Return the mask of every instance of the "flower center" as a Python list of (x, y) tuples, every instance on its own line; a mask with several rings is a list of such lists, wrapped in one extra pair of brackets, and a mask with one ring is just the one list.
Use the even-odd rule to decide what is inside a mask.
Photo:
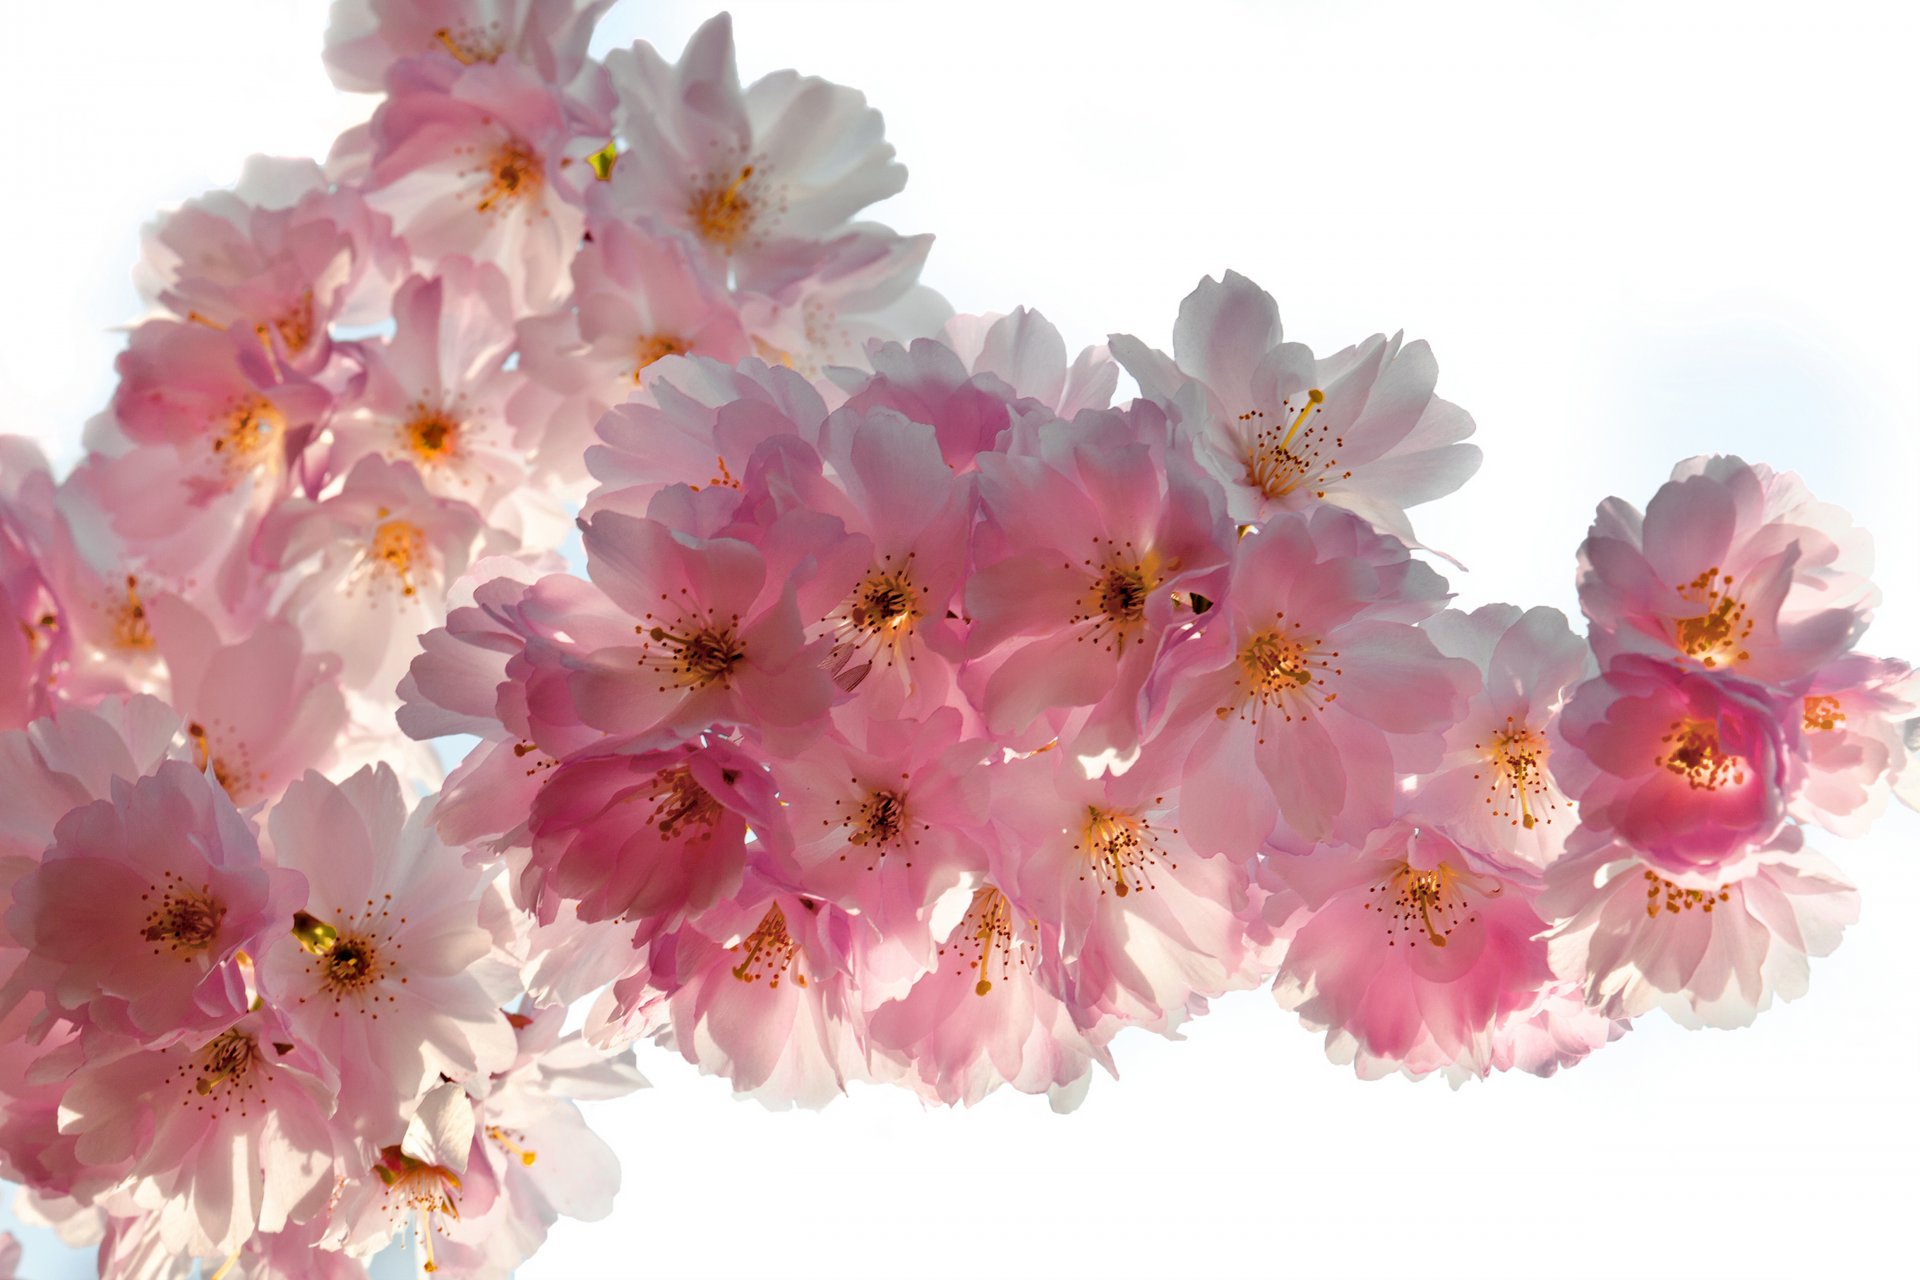
[(998, 952), (1000, 979), (1006, 982), (1015, 968), (1030, 969), (1032, 946), (1015, 941), (1011, 905), (1005, 894), (993, 885), (984, 885), (974, 891), (968, 910), (948, 943), (938, 949), (943, 958), (950, 948), (958, 953), (963, 965), (955, 971), (956, 975), (979, 974), (973, 988), (976, 996), (986, 996), (995, 986), (988, 974), (994, 955)]
[(1708, 723), (1692, 720), (1674, 721), (1668, 734), (1662, 736), (1661, 743), (1672, 745), (1665, 755), (1655, 757), (1655, 763), (1684, 778), (1692, 790), (1717, 790), (1726, 785), (1742, 785), (1746, 780), (1741, 758), (1721, 753), (1716, 727)]
[(256, 325), (256, 333), (264, 345), (269, 346), (268, 355), (272, 354), (270, 347), (270, 334), (277, 333), (288, 353), (296, 355), (304, 351), (312, 340), (315, 329), (314, 297), (310, 288), (286, 311), (272, 321)]
[(195, 768), (204, 773), (210, 771), (219, 785), (231, 797), (237, 797), (248, 781), (247, 771), (243, 768), (237, 768), (215, 752), (209, 733), (200, 722), (190, 722), (185, 731), (192, 746)]
[(858, 824), (847, 838), (851, 844), (862, 846), (886, 846), (896, 841), (904, 830), (907, 822), (907, 811), (904, 797), (891, 790), (874, 790), (859, 811)]
[(205, 1046), (199, 1053), (199, 1071), (194, 1083), (195, 1092), (202, 1097), (210, 1097), (221, 1091), (232, 1093), (244, 1087), (248, 1074), (261, 1055), (254, 1038), (235, 1027), (223, 1033)]
[[(744, 658), (744, 645), (737, 635), (737, 618), (727, 624), (708, 624), (697, 628), (672, 631), (662, 626), (635, 627), (636, 633), (643, 634), (652, 642), (666, 647), (666, 654), (648, 653), (640, 659), (639, 665), (665, 668), (674, 685), (701, 689), (714, 684), (727, 686), (732, 671)], [(659, 688), (663, 693), (670, 686), (662, 684)]]
[[(1492, 771), (1486, 801), (1501, 816), (1529, 831), (1541, 821), (1551, 822), (1551, 813), (1535, 814), (1535, 806), (1544, 800), (1548, 810), (1555, 808), (1544, 764), (1548, 749), (1544, 736), (1516, 722), (1508, 715), (1505, 727), (1487, 744), (1475, 743), (1475, 749), (1484, 752)], [(1475, 779), (1483, 778), (1483, 774), (1475, 773)]]
[(1747, 616), (1746, 605), (1733, 597), (1734, 575), (1721, 573), (1716, 565), (1689, 583), (1675, 587), (1682, 599), (1702, 608), (1700, 615), (1678, 619), (1675, 624), (1676, 642), (1681, 651), (1709, 668), (1749, 658), (1749, 653), (1742, 646), (1752, 631), (1752, 621)]
[(295, 914), (292, 932), (299, 943), (313, 958), (313, 968), (320, 981), (323, 994), (330, 994), (336, 1001), (359, 996), (386, 974), (387, 966), (376, 939), (362, 932), (346, 932), (303, 911)]
[(1156, 552), (1138, 553), (1130, 540), (1117, 543), (1108, 540), (1081, 566), (1093, 575), (1079, 602), (1079, 611), (1069, 619), (1070, 625), (1092, 623), (1077, 639), (1093, 638), (1111, 652), (1139, 638), (1150, 594), (1174, 566), (1162, 563)]
[(124, 581), (125, 599), (113, 605), (112, 631), (114, 643), (121, 649), (142, 651), (153, 649), (155, 641), (145, 609), (138, 593), (138, 579), (134, 574), (127, 574)]
[(536, 197), (544, 182), (539, 155), (527, 144), (516, 138), (510, 138), (494, 152), (483, 170), (487, 178), (476, 207), (478, 211), (487, 214), (520, 201)]
[(209, 885), (191, 886), (174, 871), (164, 872), (162, 884), (151, 886), (143, 901), (152, 901), (157, 893), (158, 899), (150, 911), (141, 936), (156, 945), (152, 952), (159, 956), (163, 946), (168, 952), (181, 953), (183, 961), (209, 948), (216, 938), (226, 912), (225, 905), (213, 897)]
[(378, 525), (366, 553), (366, 561), (378, 573), (390, 575), (399, 583), (402, 595), (410, 597), (416, 594), (415, 566), (428, 552), (426, 535), (418, 526), (403, 520), (387, 520)]
[(435, 29), (434, 38), (447, 52), (463, 65), (495, 62), (504, 51), (500, 43), (474, 26), (444, 27)]
[(416, 1211), (420, 1215), (418, 1234), (422, 1249), (424, 1272), (433, 1273), (439, 1269), (433, 1255), (433, 1236), (440, 1228), (435, 1216), (443, 1214), (458, 1221), (457, 1194), (461, 1187), (460, 1178), (451, 1170), (407, 1156), (398, 1145), (383, 1147), (372, 1170), (386, 1187), (388, 1204), (396, 1212)]
[(750, 163), (739, 168), (737, 172), (727, 171), (711, 176), (689, 199), (688, 214), (696, 233), (725, 253), (731, 254), (752, 231), (765, 198), (763, 172), (756, 181), (756, 166)]
[(1418, 945), (1422, 938), (1433, 947), (1445, 948), (1456, 929), (1478, 920), (1460, 887), (1474, 888), (1486, 896), (1497, 896), (1501, 891), (1499, 884), (1443, 864), (1430, 870), (1416, 870), (1403, 861), (1383, 881), (1369, 889), (1370, 900), (1363, 904), (1363, 910), (1378, 911), (1385, 921), (1389, 946)]
[(691, 349), (689, 344), (677, 337), (656, 334), (639, 338), (636, 347), (636, 364), (630, 376), (634, 385), (641, 385), (642, 371), (654, 363), (668, 356), (685, 354)]
[(704, 829), (687, 838), (701, 840), (710, 839), (714, 825), (723, 812), (722, 807), (694, 778), (689, 766), (681, 764), (659, 771), (654, 778), (654, 806), (647, 823), (656, 828), (663, 840), (673, 840), (691, 825)]
[[(1256, 633), (1238, 650), (1236, 687), (1246, 690), (1239, 711), (1242, 717), (1258, 719), (1271, 709), (1288, 721), (1319, 710), (1336, 699), (1338, 693), (1326, 690), (1327, 675), (1341, 676), (1343, 669), (1333, 664), (1340, 656), (1338, 651), (1321, 651), (1318, 641), (1297, 633), (1300, 624), (1295, 622), (1293, 635), (1278, 626)], [(1235, 712), (1233, 706), (1216, 707), (1216, 714), (1223, 719)], [(1284, 615), (1276, 613), (1276, 621), (1284, 622)]]
[[(792, 965), (798, 947), (789, 934), (783, 912), (777, 903), (771, 906), (754, 931), (731, 949), (744, 954), (741, 962), (730, 971), (735, 978), (751, 984), (765, 977), (769, 989), (778, 988), (782, 977)], [(792, 976), (795, 984), (803, 988), (809, 984), (805, 974), (796, 972)]]
[[(1157, 835), (1149, 822), (1134, 814), (1089, 804), (1077, 845), (1078, 850), (1088, 861), (1089, 871), (1081, 874), (1080, 879), (1084, 881), (1089, 873), (1102, 882), (1102, 896), (1111, 885), (1115, 897), (1124, 897), (1138, 889), (1153, 889), (1149, 868), (1155, 861), (1165, 861)], [(1168, 863), (1169, 867), (1177, 870), (1177, 863)]]
[(1806, 696), (1803, 701), (1803, 725), (1805, 730), (1811, 732), (1831, 732), (1844, 727), (1846, 716), (1837, 697), (1827, 695)]
[(460, 422), (441, 409), (417, 405), (414, 416), (400, 428), (401, 443), (419, 464), (432, 465), (444, 462), (457, 455), (460, 438)]
[(908, 553), (899, 566), (892, 565), (892, 555), (884, 556), (880, 565), (873, 567), (837, 611), (826, 619), (835, 638), (825, 665), (843, 690), (851, 691), (864, 681), (882, 655), (889, 669), (914, 658), (909, 646), (922, 613), (919, 590), (911, 573), (913, 553)]
[(1723, 884), (1716, 891), (1682, 887), (1650, 870), (1645, 870), (1643, 876), (1647, 883), (1646, 911), (1649, 918), (1657, 918), (1663, 910), (1675, 914), (1698, 909), (1705, 913), (1712, 913), (1716, 902), (1726, 902), (1729, 898), (1728, 886)]
[(271, 460), (272, 452), (285, 434), (286, 420), (277, 408), (264, 398), (250, 397), (236, 403), (218, 423), (211, 444), (212, 451), (230, 473), (236, 474), (257, 468)]
[[(1247, 482), (1269, 499), (1281, 499), (1304, 487), (1312, 490), (1314, 497), (1325, 497), (1325, 486), (1338, 463), (1334, 451), (1344, 446), (1343, 438), (1329, 435), (1325, 428), (1312, 421), (1324, 402), (1324, 392), (1317, 388), (1309, 390), (1297, 410), (1291, 397), (1282, 401), (1282, 422), (1269, 422), (1264, 411), (1255, 409), (1241, 414), (1237, 420), (1243, 445), (1243, 459)], [(1343, 471), (1337, 478), (1350, 479), (1352, 471)]]

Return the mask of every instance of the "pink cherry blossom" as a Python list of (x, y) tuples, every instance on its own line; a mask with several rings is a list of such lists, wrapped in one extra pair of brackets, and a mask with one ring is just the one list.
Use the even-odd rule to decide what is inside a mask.
[(33, 522), (22, 507), (51, 512), (52, 484), (46, 461), (36, 445), (19, 438), (0, 437), (0, 730), (17, 729), (46, 711), (52, 667), (64, 657), (68, 645), (59, 626), (60, 610), (34, 548)]
[(566, 291), (569, 265), (584, 226), (578, 187), (594, 178), (587, 157), (606, 142), (590, 138), (581, 105), (559, 94), (528, 68), (510, 61), (452, 64), (437, 61), (416, 65), (396, 83), (368, 126), (369, 155), (352, 158), (351, 170), (365, 163), (366, 201), (391, 219), (423, 272), (438, 273), (446, 258), (461, 255), (506, 271), (515, 305), (542, 309), (552, 306)]
[(1234, 519), (1258, 523), (1281, 511), (1307, 511), (1320, 502), (1347, 508), (1385, 532), (1413, 541), (1406, 508), (1452, 493), (1477, 470), (1481, 452), (1464, 441), (1474, 427), (1464, 410), (1433, 395), (1438, 368), (1426, 344), (1379, 336), (1320, 360), (1305, 345), (1283, 342), (1277, 306), (1271, 296), (1231, 270), (1218, 283), (1207, 277), (1180, 306), (1172, 359), (1125, 334), (1109, 339), (1113, 352), (1149, 396), (1169, 406), (1194, 440), (1196, 456), (1223, 486)]
[(1000, 379), (1020, 397), (1035, 399), (1060, 419), (1071, 420), (1083, 409), (1109, 409), (1118, 378), (1118, 366), (1103, 346), (1088, 346), (1068, 365), (1066, 345), (1057, 328), (1038, 313), (1022, 306), (1005, 315), (953, 316), (938, 337), (973, 375), (990, 374)]
[(1274, 855), (1265, 869), (1300, 898), (1305, 917), (1294, 926), (1273, 990), (1281, 1006), (1298, 1012), (1305, 1026), (1327, 1032), (1329, 1055), (1370, 1077), (1401, 1068), (1414, 1076), (1449, 1068), (1484, 1076), (1494, 1067), (1494, 1028), (1533, 1009), (1540, 988), (1551, 978), (1545, 944), (1535, 939), (1545, 926), (1533, 903), (1533, 887), (1525, 878), (1429, 827), (1402, 820), (1374, 834), (1361, 848), (1321, 847), (1309, 855)]
[(1441, 653), (1471, 661), (1481, 670), (1482, 686), (1463, 717), (1447, 732), (1444, 757), (1433, 774), (1419, 782), (1420, 811), (1472, 848), (1515, 857), (1539, 868), (1556, 858), (1577, 821), (1573, 806), (1554, 778), (1550, 766), (1558, 714), (1570, 689), (1590, 673), (1591, 661), (1586, 644), (1569, 630), (1565, 617), (1553, 609), (1490, 605), (1466, 615), (1450, 609), (1429, 619), (1423, 627)]
[(757, 352), (817, 378), (836, 366), (866, 367), (872, 343), (903, 342), (934, 336), (953, 312), (943, 295), (917, 281), (932, 244), (932, 236), (902, 236), (876, 224), (856, 223), (848, 232), (822, 244), (792, 240), (766, 252), (750, 280), (755, 293), (746, 298), (743, 312)]
[(721, 271), (730, 266), (745, 283), (753, 280), (769, 255), (778, 255), (790, 241), (825, 241), (844, 231), (862, 209), (901, 190), (906, 170), (894, 161), (879, 116), (858, 92), (789, 71), (766, 76), (743, 90), (736, 70), (730, 18), (722, 13), (697, 30), (677, 63), (670, 63), (645, 42), (610, 54), (605, 65), (619, 102), (615, 126), (628, 143), (613, 167), (607, 194), (622, 212), (649, 216), (693, 236)]
[(1739, 678), (1628, 654), (1573, 690), (1557, 726), (1564, 745), (1554, 749), (1550, 762), (1556, 779), (1578, 805), (1581, 827), (1574, 839), (1583, 849), (1608, 836), (1628, 843), (1652, 865), (1666, 871), (1711, 873), (1733, 866), (1777, 836), (1785, 822), (1789, 768), (1798, 744), (1800, 707)]
[(1814, 822), (1843, 837), (1864, 835), (1885, 806), (1896, 777), (1905, 769), (1907, 753), (1900, 726), (1920, 705), (1920, 683), (1907, 663), (1850, 653), (1821, 668), (1806, 685), (1800, 702), (1801, 756), (1798, 767), (1800, 778), (1789, 801), (1789, 810), (1798, 820)]
[(1244, 856), (1278, 834), (1307, 843), (1335, 834), (1354, 844), (1389, 821), (1396, 793), (1396, 772), (1425, 772), (1439, 764), (1445, 731), (1460, 720), (1479, 681), (1471, 662), (1442, 656), (1414, 622), (1432, 614), (1443, 599), (1444, 583), (1429, 568), (1410, 559), (1403, 544), (1375, 533), (1346, 512), (1327, 507), (1306, 518), (1277, 518), (1237, 543), (1226, 592), (1156, 678), (1167, 705), (1162, 735), (1190, 741), (1180, 793), (1181, 827), (1196, 848)]
[(1604, 664), (1618, 653), (1641, 653), (1773, 684), (1795, 681), (1836, 656), (1859, 636), (1876, 595), (1863, 575), (1870, 551), (1844, 514), (1813, 502), (1797, 479), (1726, 456), (1682, 462), (1649, 503), (1645, 515), (1617, 498), (1602, 503), (1581, 553), (1580, 592), (1596, 653)]
[(112, 796), (75, 809), (61, 819), (37, 867), (14, 883), (6, 930), (28, 953), (7, 994), (36, 990), (64, 1013), (140, 1043), (156, 1045), (207, 1034), (246, 1010), (249, 979), (240, 955), (255, 952), (300, 888), (298, 876), (273, 876), (261, 865), (255, 836), (217, 784), (185, 762), (169, 760), (150, 777), (114, 784)]
[(1569, 857), (1550, 869), (1541, 908), (1557, 921), (1549, 939), (1554, 972), (1583, 986), (1586, 1001), (1612, 1017), (1634, 1018), (1658, 1007), (1686, 1026), (1746, 1026), (1777, 997), (1790, 1001), (1808, 990), (1809, 958), (1830, 954), (1859, 912), (1858, 894), (1825, 859), (1801, 848), (1797, 829), (1790, 827), (1781, 840), (1723, 879), (1711, 873), (1670, 872), (1648, 864), (1620, 845), (1607, 845), (1581, 857)]
[(127, 1164), (128, 1191), (133, 1204), (158, 1213), (156, 1231), (169, 1252), (220, 1255), (237, 1251), (255, 1230), (278, 1231), (290, 1222), (306, 1222), (325, 1209), (332, 1186), (334, 1153), (332, 1069), (272, 1010), (247, 1013), (222, 1031), (157, 1049), (137, 1049), (80, 1068), (62, 1101), (62, 1129), (79, 1136), (78, 1153), (92, 1164)]
[(409, 815), (397, 778), (385, 767), (362, 770), (338, 786), (311, 772), (288, 787), (268, 819), (275, 861), (307, 874), (308, 898), (260, 956), (262, 987), (299, 1036), (338, 1068), (343, 1127), (375, 1147), (435, 1072), (459, 1078), (496, 1069), (513, 1056), (511, 1031), (499, 1008), (507, 973), (490, 962), (491, 938), (479, 925), (480, 874), (467, 868), (434, 837), (422, 807)]
[(463, 66), (510, 58), (533, 69), (547, 83), (562, 87), (579, 75), (586, 63), (587, 45), (595, 24), (613, 0), (343, 0), (332, 7), (324, 60), (336, 85), (349, 91), (380, 92), (395, 63), (418, 57), (446, 58)]

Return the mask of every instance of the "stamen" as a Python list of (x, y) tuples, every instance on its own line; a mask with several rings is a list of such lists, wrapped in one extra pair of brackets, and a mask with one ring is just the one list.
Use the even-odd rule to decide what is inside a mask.
[(1717, 902), (1722, 903), (1729, 901), (1729, 887), (1723, 883), (1716, 891), (1681, 887), (1651, 870), (1645, 870), (1642, 877), (1648, 882), (1646, 911), (1649, 918), (1657, 918), (1663, 911), (1674, 914), (1698, 909), (1709, 915)]
[(1675, 587), (1682, 599), (1703, 607), (1701, 615), (1676, 620), (1676, 642), (1681, 652), (1710, 668), (1749, 658), (1749, 653), (1741, 647), (1752, 631), (1753, 623), (1746, 615), (1746, 605), (1733, 597), (1735, 578), (1714, 566), (1689, 583)]
[(504, 1130), (495, 1125), (489, 1125), (484, 1129), (487, 1137), (501, 1146), (504, 1150), (518, 1157), (523, 1165), (530, 1166), (536, 1163), (537, 1152), (522, 1146)]
[(717, 683), (726, 688), (733, 670), (745, 657), (744, 645), (737, 635), (738, 616), (724, 624), (706, 623), (697, 627), (688, 627), (684, 618), (679, 625), (682, 630), (672, 630), (660, 625), (636, 626), (634, 630), (652, 642), (666, 647), (666, 654), (647, 653), (638, 662), (642, 667), (653, 666), (666, 671), (672, 683), (658, 686), (658, 691), (665, 692), (671, 687), (704, 688)]
[(1454, 931), (1477, 921), (1477, 914), (1457, 886), (1466, 886), (1484, 897), (1498, 896), (1503, 890), (1498, 882), (1445, 864), (1418, 872), (1403, 861), (1381, 882), (1369, 889), (1369, 895), (1382, 895), (1362, 904), (1364, 910), (1379, 911), (1385, 921), (1389, 947), (1417, 943), (1423, 934), (1430, 946), (1446, 948)]
[(975, 889), (967, 911), (948, 942), (937, 950), (942, 958), (950, 948), (958, 953), (959, 966), (953, 970), (954, 975), (962, 977), (978, 974), (972, 988), (976, 996), (985, 997), (995, 986), (988, 969), (997, 951), (1001, 981), (1007, 981), (1015, 969), (1031, 969), (1033, 944), (1015, 940), (1011, 904), (1003, 892), (991, 884)]
[(758, 184), (754, 184), (756, 165), (749, 163), (742, 166), (736, 174), (711, 181), (695, 191), (689, 202), (688, 213), (697, 233), (726, 253), (732, 253), (753, 228), (758, 214)]
[(1844, 727), (1846, 717), (1838, 698), (1830, 695), (1806, 696), (1803, 701), (1803, 728), (1810, 732), (1832, 732)]
[[(1166, 861), (1156, 832), (1147, 820), (1133, 813), (1089, 805), (1076, 847), (1088, 860), (1091, 874), (1113, 888), (1115, 897), (1124, 897), (1137, 890), (1155, 888), (1150, 876), (1152, 863)], [(1168, 867), (1177, 870), (1177, 863), (1167, 862)], [(1083, 872), (1079, 878), (1084, 881), (1088, 874)]]
[[(141, 936), (150, 943), (163, 944), (167, 951), (181, 954), (182, 962), (191, 962), (193, 956), (207, 950), (217, 937), (226, 912), (225, 905), (212, 896), (210, 885), (190, 886), (176, 872), (164, 871), (162, 884), (152, 886), (141, 898), (145, 902), (158, 893), (159, 899), (150, 912)], [(162, 945), (155, 945), (152, 954), (161, 955)]]
[(416, 402), (412, 417), (399, 428), (402, 446), (416, 462), (430, 467), (460, 456), (461, 422), (443, 409)]
[(416, 595), (415, 565), (429, 553), (426, 534), (418, 526), (403, 520), (387, 520), (377, 526), (370, 545), (365, 554), (366, 562), (380, 572), (389, 574), (399, 583), (402, 595), (409, 597)]
[(152, 649), (156, 644), (144, 606), (138, 593), (138, 578), (132, 574), (127, 574), (124, 581), (125, 599), (115, 606), (112, 630), (114, 643), (121, 649), (143, 651)]
[(516, 138), (509, 138), (491, 157), (483, 169), (488, 178), (475, 209), (486, 214), (538, 196), (544, 181), (539, 154), (528, 145)]
[[(1474, 743), (1475, 750), (1484, 752), (1492, 770), (1484, 802), (1525, 830), (1531, 830), (1541, 821), (1552, 822), (1552, 813), (1535, 814), (1534, 805), (1543, 799), (1549, 811), (1556, 808), (1545, 767), (1548, 746), (1543, 735), (1515, 722), (1513, 716), (1507, 716), (1505, 727), (1486, 745)], [(1483, 773), (1474, 773), (1475, 780), (1483, 778)]]
[[(1281, 499), (1301, 488), (1309, 488), (1315, 497), (1324, 499), (1329, 482), (1352, 478), (1350, 469), (1334, 474), (1339, 460), (1334, 452), (1344, 447), (1344, 437), (1329, 437), (1324, 427), (1308, 424), (1326, 399), (1323, 390), (1309, 389), (1303, 402), (1283, 430), (1267, 423), (1264, 411), (1255, 409), (1240, 414), (1236, 421), (1242, 444), (1247, 482), (1269, 499)], [(1294, 410), (1291, 398), (1282, 403), (1283, 410)]]
[(668, 356), (685, 354), (691, 349), (689, 344), (677, 337), (656, 334), (639, 338), (636, 348), (636, 364), (630, 376), (634, 386), (642, 383), (642, 371), (654, 363)]
[(1668, 734), (1662, 736), (1661, 742), (1673, 744), (1668, 752), (1655, 758), (1655, 763), (1684, 778), (1692, 790), (1717, 790), (1724, 786), (1745, 784), (1746, 779), (1742, 759), (1721, 753), (1716, 726), (1701, 721), (1684, 720), (1674, 722)]
[[(792, 965), (798, 945), (789, 935), (784, 915), (776, 902), (770, 908), (754, 931), (732, 949), (746, 952), (741, 963), (730, 970), (735, 978), (750, 984), (766, 976), (769, 989), (778, 988), (782, 977)], [(791, 976), (797, 986), (805, 988), (809, 982), (803, 973), (796, 972)]]
[[(1341, 657), (1338, 650), (1321, 651), (1318, 640), (1300, 633), (1300, 622), (1293, 622), (1289, 631), (1283, 613), (1275, 612), (1276, 626), (1253, 634), (1237, 653), (1239, 671), (1235, 679), (1236, 688), (1244, 691), (1238, 707), (1230, 705), (1216, 708), (1216, 715), (1223, 719), (1237, 713), (1243, 718), (1259, 723), (1269, 711), (1277, 712), (1287, 721), (1321, 710), (1339, 696), (1326, 688), (1329, 675), (1339, 677), (1344, 671), (1334, 663)], [(1257, 740), (1264, 743), (1264, 727)]]

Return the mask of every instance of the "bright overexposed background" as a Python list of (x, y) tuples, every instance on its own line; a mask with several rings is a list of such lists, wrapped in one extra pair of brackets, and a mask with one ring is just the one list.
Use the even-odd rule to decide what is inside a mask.
[[(1597, 499), (1614, 492), (1642, 502), (1679, 457), (1726, 450), (1794, 470), (1877, 532), (1886, 602), (1867, 647), (1920, 657), (1920, 546), (1913, 493), (1920, 448), (1913, 124), (1920, 119), (1915, 9), (1897, 4), (1041, 3), (776, 2), (732, 4), (744, 73), (794, 66), (865, 90), (913, 176), (879, 217), (940, 238), (926, 276), (964, 311), (1038, 307), (1077, 345), (1125, 330), (1165, 345), (1177, 303), (1200, 276), (1233, 266), (1275, 292), (1292, 336), (1327, 351), (1384, 328), (1432, 340), (1446, 395), (1472, 409), (1488, 461), (1462, 494), (1414, 513), (1421, 536), (1472, 567), (1454, 580), (1464, 602), (1572, 603), (1572, 555)], [(1739, 1033), (1685, 1032), (1656, 1019), (1561, 1078), (1360, 1085), (1260, 992), (1223, 1001), (1179, 1043), (1122, 1036), (1122, 1083), (1100, 1079), (1075, 1115), (1014, 1094), (953, 1114), (869, 1089), (820, 1113), (770, 1114), (658, 1049), (641, 1049), (654, 1089), (588, 1113), (623, 1155), (626, 1179), (612, 1220), (559, 1226), (525, 1277), (1295, 1274), (1359, 1276), (1840, 1276), (1908, 1272), (1910, 1216), (1920, 1192), (1920, 1103), (1909, 1081), (1920, 1054), (1920, 819), (1900, 810), (1865, 841), (1821, 841), (1863, 889), (1863, 920), (1814, 974), (1813, 993)], [(0, 239), (0, 430), (33, 434), (70, 460), (82, 422), (107, 400), (140, 226), (155, 210), (235, 178), (247, 153), (319, 154), (370, 102), (334, 93), (319, 63), (322, 0), (108, 0), (56, 4), (8, 5)], [(706, 5), (622, 0), (600, 47), (645, 37), (674, 57)], [(89, 1273), (30, 1234), (27, 1277)]]

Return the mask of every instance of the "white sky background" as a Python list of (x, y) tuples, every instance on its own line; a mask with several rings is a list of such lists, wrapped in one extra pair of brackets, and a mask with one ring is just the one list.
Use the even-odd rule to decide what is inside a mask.
[[(1473, 567), (1455, 582), (1467, 606), (1498, 599), (1572, 607), (1572, 554), (1598, 499), (1615, 492), (1642, 503), (1677, 458), (1725, 450), (1794, 470), (1877, 532), (1886, 602), (1868, 648), (1920, 657), (1920, 538), (1914, 531), (1916, 387), (1915, 9), (1894, 5), (1583, 5), (814, 3), (733, 3), (745, 73), (791, 66), (861, 88), (882, 111), (912, 180), (880, 217), (940, 237), (927, 275), (962, 311), (1038, 307), (1077, 345), (1120, 329), (1165, 345), (1178, 302), (1200, 276), (1233, 266), (1276, 293), (1291, 336), (1327, 352), (1382, 328), (1432, 340), (1445, 394), (1473, 411), (1488, 462), (1463, 493), (1414, 514), (1423, 537)], [(1920, 1106), (1909, 1083), (1920, 1048), (1920, 820), (1902, 811), (1855, 845), (1819, 839), (1863, 889), (1865, 919), (1815, 972), (1812, 994), (1740, 1033), (1684, 1032), (1655, 1018), (1571, 1073), (1465, 1087), (1356, 1082), (1262, 992), (1223, 1001), (1178, 1044), (1128, 1033), (1116, 1045), (1124, 1082), (1100, 1081), (1074, 1116), (1013, 1094), (960, 1114), (924, 1111), (908, 1097), (867, 1089), (819, 1114), (769, 1114), (660, 1050), (642, 1047), (653, 1090), (589, 1112), (627, 1166), (614, 1219), (559, 1227), (525, 1277), (1289, 1274), (1838, 1276), (1904, 1269), (1920, 1174)], [(107, 401), (140, 225), (157, 209), (234, 178), (248, 152), (318, 154), (368, 103), (333, 92), (319, 63), (321, 0), (11, 1), (0, 93), (8, 181), (0, 205), (0, 430), (33, 433), (70, 459), (83, 420)], [(707, 5), (621, 0), (601, 44), (645, 37), (675, 56)], [(25, 1274), (49, 1280), (63, 1264), (34, 1237)]]

